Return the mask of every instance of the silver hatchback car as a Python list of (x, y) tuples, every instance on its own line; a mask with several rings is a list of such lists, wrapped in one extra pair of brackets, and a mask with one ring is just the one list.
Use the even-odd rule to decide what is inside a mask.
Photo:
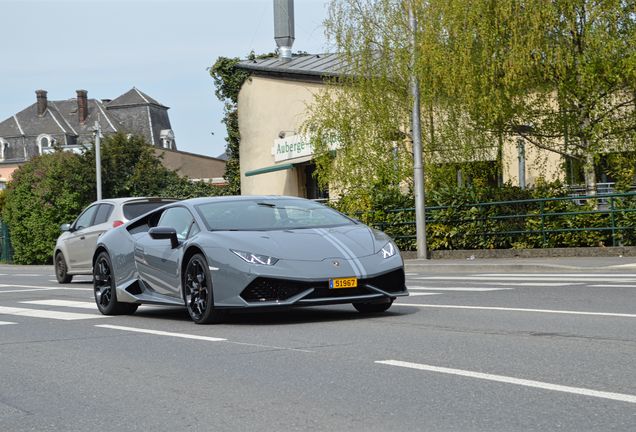
[(153, 198), (141, 197), (139, 198), (126, 198), (106, 199), (94, 202), (84, 210), (72, 224), (65, 224), (61, 226), (62, 234), (58, 237), (54, 252), (54, 261), (56, 277), (59, 283), (70, 283), (74, 275), (92, 275), (92, 259), (99, 236), (109, 229), (122, 225), (128, 221), (176, 200), (164, 198)]

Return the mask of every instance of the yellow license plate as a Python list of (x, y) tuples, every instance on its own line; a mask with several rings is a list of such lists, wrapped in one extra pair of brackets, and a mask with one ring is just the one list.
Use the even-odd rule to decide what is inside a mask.
[(329, 288), (332, 289), (349, 288), (353, 288), (357, 287), (357, 280), (356, 276), (351, 278), (344, 278), (330, 279), (329, 282)]

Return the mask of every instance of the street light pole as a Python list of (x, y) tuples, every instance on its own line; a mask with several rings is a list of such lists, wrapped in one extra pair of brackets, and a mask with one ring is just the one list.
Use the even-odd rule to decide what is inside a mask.
[(101, 128), (98, 120), (95, 123), (95, 149), (96, 171), (96, 180), (97, 200), (102, 200), (102, 192), (101, 169), (101, 149), (100, 145), (101, 135)]
[(426, 238), (425, 205), (424, 172), (422, 150), (422, 143), (419, 80), (416, 73), (417, 45), (416, 35), (417, 31), (417, 23), (412, 2), (409, 4), (409, 18), (411, 30), (412, 51), (411, 56), (411, 91), (413, 100), (412, 113), (412, 135), (414, 159), (414, 184), (415, 206), (416, 238), (417, 258), (428, 258)]

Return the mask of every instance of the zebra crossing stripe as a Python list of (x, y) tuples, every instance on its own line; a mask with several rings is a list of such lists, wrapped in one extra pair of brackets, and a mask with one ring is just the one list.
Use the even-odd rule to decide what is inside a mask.
[(48, 310), (33, 309), (12, 307), (6, 307), (0, 306), (0, 315), (9, 315), (39, 318), (44, 318), (69, 321), (76, 320), (107, 318), (108, 317), (97, 313), (93, 314), (88, 314), (72, 312), (63, 312)]

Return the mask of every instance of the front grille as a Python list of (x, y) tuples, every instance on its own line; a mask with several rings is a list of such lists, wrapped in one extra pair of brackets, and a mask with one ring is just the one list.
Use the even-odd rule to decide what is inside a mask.
[(315, 288), (319, 289), (327, 286), (327, 282), (302, 282), (270, 278), (257, 278), (244, 289), (240, 295), (246, 302), (257, 302), (274, 301), (278, 300), (283, 301), (311, 288)]
[(314, 290), (303, 299), (334, 298), (377, 294), (377, 292), (367, 288), (367, 284), (389, 293), (397, 293), (405, 291), (405, 276), (402, 268), (373, 278), (358, 280), (358, 287), (354, 288), (330, 289), (328, 281), (305, 282), (281, 279), (259, 277), (254, 280), (239, 295), (247, 302), (285, 301), (309, 289)]
[(401, 292), (405, 291), (405, 277), (403, 269), (397, 269), (397, 270), (374, 277), (360, 281), (360, 284), (369, 284), (386, 292), (393, 293)]

